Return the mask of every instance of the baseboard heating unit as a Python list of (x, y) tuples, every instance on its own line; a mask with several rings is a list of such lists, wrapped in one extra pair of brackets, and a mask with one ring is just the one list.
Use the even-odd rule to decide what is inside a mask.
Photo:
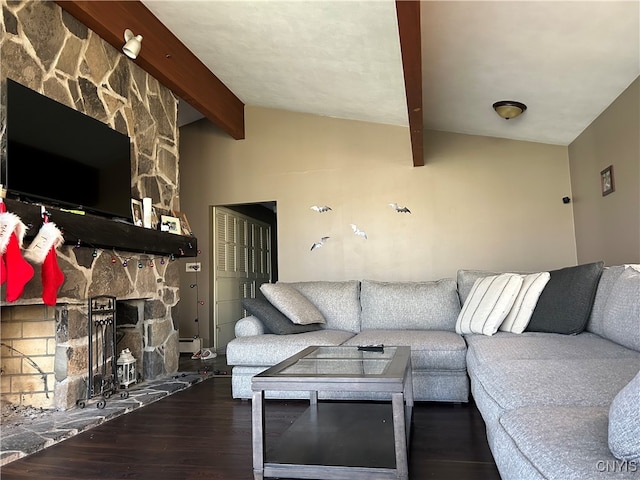
[(202, 340), (199, 336), (194, 338), (192, 337), (190, 338), (179, 338), (179, 349), (180, 353), (195, 353), (201, 350), (202, 346)]

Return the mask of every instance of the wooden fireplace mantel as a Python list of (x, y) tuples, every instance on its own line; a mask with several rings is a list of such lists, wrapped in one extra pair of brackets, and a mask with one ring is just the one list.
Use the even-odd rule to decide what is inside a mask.
[[(112, 249), (131, 252), (161, 255), (173, 255), (177, 258), (197, 256), (197, 237), (180, 235), (149, 229), (87, 213), (83, 215), (67, 212), (55, 207), (47, 207), (47, 211), (51, 214), (50, 219), (62, 232), (67, 246), (78, 244), (82, 247), (105, 249)], [(34, 238), (43, 222), (41, 215), (41, 207), (37, 204), (26, 203), (18, 200), (8, 198), (4, 200), (8, 211), (17, 215), (28, 228), (25, 238)]]

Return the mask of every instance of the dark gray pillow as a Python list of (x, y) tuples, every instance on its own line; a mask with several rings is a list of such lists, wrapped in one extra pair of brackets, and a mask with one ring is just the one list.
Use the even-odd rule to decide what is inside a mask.
[(576, 334), (582, 332), (585, 328), (590, 315), (598, 284), (604, 265), (603, 261), (550, 271), (550, 279), (539, 298), (526, 331), (542, 332), (566, 334)]
[(266, 329), (271, 333), (280, 335), (301, 333), (323, 329), (321, 324), (304, 324), (306, 325), (295, 324), (267, 300), (259, 298), (246, 298), (241, 301), (243, 306), (247, 312), (262, 321)]

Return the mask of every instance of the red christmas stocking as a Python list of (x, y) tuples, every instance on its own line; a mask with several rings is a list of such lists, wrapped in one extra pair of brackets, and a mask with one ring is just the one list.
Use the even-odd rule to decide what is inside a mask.
[(15, 232), (11, 234), (4, 257), (6, 264), (6, 302), (12, 302), (20, 298), (24, 290), (24, 286), (30, 281), (34, 274), (34, 268), (22, 257), (20, 243)]
[(22, 241), (26, 228), (19, 218), (14, 214), (6, 212), (6, 206), (2, 203), (2, 207), (5, 211), (0, 213), (0, 251), (3, 255), (3, 259), (5, 266), (4, 276), (6, 280), (6, 301), (11, 302), (15, 301), (22, 295), (25, 285), (33, 277), (34, 273), (33, 267), (22, 257), (21, 250)]
[[(0, 246), (0, 286), (6, 282), (6, 266), (4, 257), (4, 253), (6, 249), (6, 244), (4, 247)], [(4, 202), (0, 198), (0, 215), (6, 212), (6, 206)]]
[(6, 266), (4, 258), (4, 255), (0, 255), (0, 285), (3, 285), (6, 281)]
[(42, 299), (47, 306), (54, 306), (57, 301), (57, 294), (61, 286), (64, 282), (64, 276), (58, 265), (57, 260), (56, 248), (63, 243), (63, 237), (60, 231), (54, 223), (48, 223), (46, 219), (40, 230), (26, 251), (25, 256), (30, 260), (37, 264), (42, 264), (41, 275), (43, 287)]
[(57, 294), (64, 281), (64, 276), (57, 263), (57, 256), (55, 246), (49, 250), (42, 267), (41, 275), (43, 287), (42, 299), (47, 306), (55, 306), (57, 301)]

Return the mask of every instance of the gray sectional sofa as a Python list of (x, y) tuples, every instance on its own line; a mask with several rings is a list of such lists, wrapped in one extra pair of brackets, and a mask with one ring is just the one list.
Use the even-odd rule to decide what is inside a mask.
[[(310, 345), (407, 345), (411, 347), (415, 399), (419, 401), (468, 402), (470, 387), (473, 398), (485, 421), (488, 441), (502, 478), (508, 480), (632, 479), (640, 476), (640, 266), (608, 266), (599, 272), (594, 285), (595, 296), (572, 296), (571, 285), (555, 286), (557, 297), (552, 300), (571, 312), (585, 311), (581, 303), (588, 303), (588, 322), (573, 334), (553, 333), (556, 323), (563, 323), (562, 309), (544, 309), (543, 331), (519, 333), (498, 332), (493, 335), (456, 334), (456, 321), (475, 281), (492, 273), (466, 270), (459, 271), (456, 279), (445, 279), (433, 282), (376, 282), (372, 281), (302, 282), (288, 284), (317, 307), (327, 322), (311, 331), (293, 334), (273, 334), (252, 314), (236, 323), (236, 338), (227, 346), (227, 361), (232, 367), (233, 398), (250, 398), (252, 376)], [(307, 398), (305, 392), (268, 392), (271, 398)], [(555, 277), (551, 271), (551, 280), (544, 293), (550, 290)], [(580, 282), (569, 275), (570, 282)]]

